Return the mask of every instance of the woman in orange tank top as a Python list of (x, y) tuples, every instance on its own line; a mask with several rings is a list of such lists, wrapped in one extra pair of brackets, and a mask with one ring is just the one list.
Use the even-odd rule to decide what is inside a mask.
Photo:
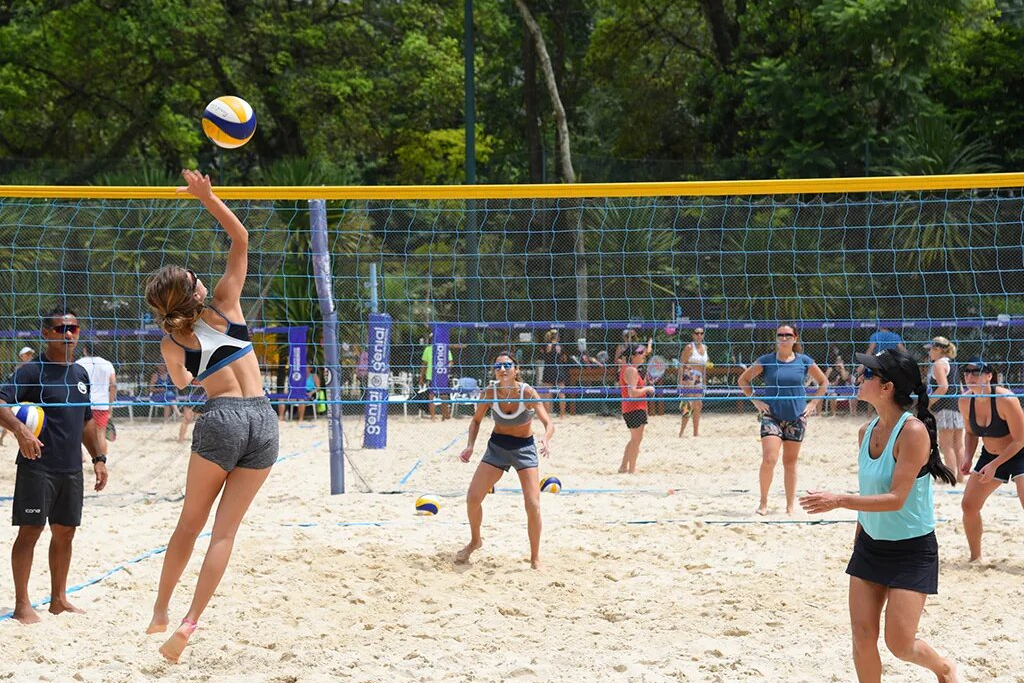
[(647, 400), (637, 400), (655, 394), (654, 387), (645, 385), (637, 367), (645, 358), (648, 349), (642, 345), (637, 345), (632, 350), (627, 363), (622, 366), (619, 373), (619, 381), (623, 419), (630, 431), (630, 438), (625, 447), (619, 473), (635, 473), (637, 461), (647, 419)]

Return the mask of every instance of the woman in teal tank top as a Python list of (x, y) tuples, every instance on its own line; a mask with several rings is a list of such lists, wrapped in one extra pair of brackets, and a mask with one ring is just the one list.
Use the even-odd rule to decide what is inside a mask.
[[(881, 663), (878, 648), (881, 612), (885, 608), (885, 642), (894, 656), (926, 668), (946, 683), (958, 682), (956, 663), (940, 655), (916, 634), (927, 596), (938, 592), (938, 548), (934, 532), (932, 478), (955, 484), (955, 474), (943, 464), (939, 453), (935, 420), (928, 408), (928, 393), (916, 361), (904, 351), (892, 349), (873, 355), (856, 353), (854, 360), (864, 366), (858, 397), (870, 403), (879, 415), (861, 429), (858, 453), (859, 495), (835, 494), (813, 490), (799, 500), (803, 508), (812, 514), (842, 508), (859, 511), (853, 554), (846, 570), (850, 576), (849, 599), (855, 666), (860, 683), (881, 681)], [(916, 416), (907, 411), (915, 404), (916, 393)]]

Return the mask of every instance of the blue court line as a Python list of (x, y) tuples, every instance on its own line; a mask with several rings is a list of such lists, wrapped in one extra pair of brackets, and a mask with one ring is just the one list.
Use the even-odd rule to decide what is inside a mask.
[[(166, 544), (147, 551), (140, 555), (124, 562), (110, 569), (98, 576), (76, 585), (68, 588), (66, 592), (69, 594), (77, 592), (89, 586), (96, 584), (117, 573), (126, 570), (129, 565), (136, 564), (150, 557), (164, 553), (167, 548)], [(51, 603), (51, 597), (46, 598), (32, 603), (33, 608), (38, 608)], [(13, 618), (13, 611), (0, 615), (0, 622)], [(212, 532), (203, 532), (197, 538), (209, 537)]]
[(400, 480), (398, 484), (399, 487), (403, 486), (421, 464), (421, 460), (417, 460), (413, 466)]
[(297, 457), (310, 451), (322, 445), (325, 441), (321, 440), (312, 444), (301, 450), (293, 452), (284, 456), (279, 456), (275, 463), (275, 464)]
[[(293, 452), (287, 455), (278, 457), (274, 464), (286, 461), (304, 454), (322, 445), (324, 441), (320, 440), (301, 450)], [(136, 493), (130, 492), (126, 492), (121, 494), (89, 494), (85, 495), (85, 499), (96, 498), (109, 498), (114, 496), (131, 495), (137, 495)], [(0, 496), (0, 502), (8, 502), (13, 501), (13, 496)], [(151, 497), (158, 494), (150, 492), (143, 497)]]
[[(658, 495), (664, 496), (669, 494), (660, 490), (636, 489), (613, 489), (591, 488), (562, 488), (557, 495), (603, 494), (627, 494)], [(522, 488), (499, 488), (495, 487), (495, 493), (509, 493), (522, 494)]]
[[(422, 463), (422, 460), (417, 460), (411, 469), (401, 478), (396, 487), (396, 488), (400, 488), (407, 482)], [(439, 455), (450, 448), (455, 443), (462, 438), (468, 433), (468, 427), (467, 430), (460, 435), (455, 437), (444, 446), (436, 450), (433, 454), (434, 456)]]

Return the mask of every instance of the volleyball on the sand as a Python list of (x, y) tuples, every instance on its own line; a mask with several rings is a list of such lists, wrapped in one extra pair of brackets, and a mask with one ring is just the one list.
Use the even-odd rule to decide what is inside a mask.
[(551, 477), (546, 477), (540, 481), (540, 490), (543, 492), (554, 493), (558, 493), (561, 491), (562, 485), (559, 479), (553, 476)]
[(432, 516), (438, 513), (440, 508), (439, 501), (435, 498), (431, 496), (422, 496), (417, 499), (415, 506), (418, 515)]

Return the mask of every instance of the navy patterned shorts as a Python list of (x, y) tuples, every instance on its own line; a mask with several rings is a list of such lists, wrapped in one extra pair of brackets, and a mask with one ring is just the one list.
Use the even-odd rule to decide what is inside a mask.
[(784, 441), (802, 442), (806, 427), (806, 417), (801, 417), (796, 420), (780, 420), (770, 414), (761, 416), (760, 427), (760, 437), (772, 436), (777, 437)]

